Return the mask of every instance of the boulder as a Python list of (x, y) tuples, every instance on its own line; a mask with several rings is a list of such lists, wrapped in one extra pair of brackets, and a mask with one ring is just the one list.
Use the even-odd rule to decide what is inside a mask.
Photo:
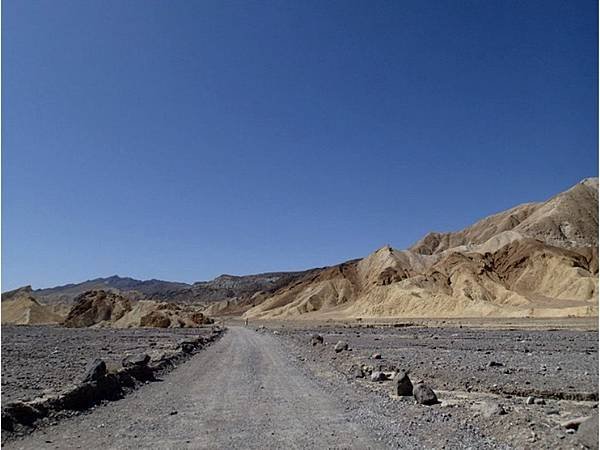
[(338, 353), (345, 350), (348, 350), (348, 344), (344, 341), (338, 341), (334, 347), (335, 352)]
[(525, 404), (528, 405), (533, 405), (535, 401), (535, 398), (532, 396), (528, 396), (525, 401)]
[(420, 382), (415, 386), (413, 388), (413, 394), (415, 399), (419, 404), (426, 405), (433, 405), (439, 403), (435, 393), (431, 388), (422, 382)]
[(400, 396), (413, 396), (413, 386), (411, 381), (407, 373), (400, 371), (395, 376), (393, 379), (393, 385), (392, 390), (393, 394)]
[(375, 353), (370, 357), (373, 359), (381, 359), (382, 357), (383, 356), (379, 353)]
[(96, 381), (105, 376), (107, 372), (106, 364), (103, 360), (99, 359), (95, 359), (89, 363), (86, 367), (84, 376), (83, 381), (86, 382)]

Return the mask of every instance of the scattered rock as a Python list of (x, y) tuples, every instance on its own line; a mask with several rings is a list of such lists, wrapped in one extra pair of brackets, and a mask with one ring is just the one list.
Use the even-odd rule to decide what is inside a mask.
[(17, 401), (8, 404), (3, 408), (2, 415), (2, 428), (9, 430), (12, 429), (13, 423), (21, 423), (29, 426), (33, 424), (41, 415), (40, 411), (25, 402)]
[(370, 377), (371, 381), (376, 382), (383, 381), (387, 379), (387, 377), (383, 372), (379, 371), (376, 371), (372, 372)]
[(193, 352), (197, 344), (192, 341), (187, 340), (183, 340), (178, 343), (177, 349), (178, 348), (180, 348), (184, 353), (188, 353), (188, 354)]
[(347, 342), (343, 341), (338, 341), (334, 347), (335, 352), (338, 353), (345, 350), (348, 350), (348, 346)]
[(435, 393), (431, 388), (422, 382), (418, 382), (416, 386), (413, 387), (413, 394), (415, 399), (419, 404), (428, 405), (433, 405), (439, 403)]
[(314, 334), (311, 336), (310, 343), (314, 346), (315, 346), (319, 344), (323, 344), (324, 340), (322, 335), (318, 334)]
[(483, 416), (487, 418), (490, 418), (494, 416), (504, 415), (508, 413), (506, 411), (502, 405), (494, 402), (490, 402), (485, 405), (483, 412)]
[(487, 365), (487, 367), (500, 367), (504, 365), (503, 363), (498, 362), (494, 361), (490, 361)]
[(591, 418), (591, 416), (587, 416), (583, 417), (580, 417), (569, 420), (565, 422), (561, 423), (561, 426), (568, 429), (572, 429), (577, 430), (581, 424)]
[(361, 367), (357, 366), (353, 366), (350, 370), (350, 373), (353, 378), (363, 378), (366, 376), (365, 375)]
[(132, 355), (126, 356), (122, 361), (123, 367), (146, 366), (150, 361), (150, 356), (142, 353), (143, 354)]
[(106, 375), (107, 371), (106, 365), (104, 361), (100, 359), (95, 359), (86, 366), (85, 373), (83, 380), (85, 382), (95, 381)]
[(393, 380), (393, 394), (400, 396), (413, 396), (413, 386), (411, 381), (407, 373), (401, 371), (396, 374)]

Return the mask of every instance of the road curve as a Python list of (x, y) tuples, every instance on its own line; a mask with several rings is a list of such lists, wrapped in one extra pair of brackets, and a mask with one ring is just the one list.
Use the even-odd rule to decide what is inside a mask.
[(292, 365), (280, 343), (272, 336), (241, 327), (231, 327), (220, 340), (165, 377), (163, 381), (149, 384), (121, 400), (96, 409), (91, 413), (63, 421), (56, 426), (37, 431), (20, 440), (5, 443), (5, 448), (41, 449), (46, 448), (162, 448), (209, 448), (213, 449), (254, 448), (355, 448), (365, 449), (380, 447), (331, 394), (326, 392)]

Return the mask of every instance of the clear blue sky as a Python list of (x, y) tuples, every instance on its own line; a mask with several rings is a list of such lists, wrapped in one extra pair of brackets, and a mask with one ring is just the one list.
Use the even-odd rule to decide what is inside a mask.
[(2, 290), (26, 284), (43, 287), (114, 274), (192, 282), (225, 273), (242, 274), (328, 265), (364, 255), (387, 243), (399, 248), (407, 247), (427, 232), (459, 229), (486, 215), (526, 201), (543, 200), (588, 176), (597, 176), (598, 90), (597, 1), (338, 1), (44, 0), (3, 0), (2, 9)]

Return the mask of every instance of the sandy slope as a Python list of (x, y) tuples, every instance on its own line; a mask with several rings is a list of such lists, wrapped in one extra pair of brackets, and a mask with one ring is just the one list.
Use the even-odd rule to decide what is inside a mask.
[(53, 312), (51, 308), (40, 304), (32, 297), (26, 295), (22, 295), (8, 300), (2, 301), (1, 306), (1, 320), (2, 324), (30, 325), (59, 323), (63, 320), (62, 316)]

